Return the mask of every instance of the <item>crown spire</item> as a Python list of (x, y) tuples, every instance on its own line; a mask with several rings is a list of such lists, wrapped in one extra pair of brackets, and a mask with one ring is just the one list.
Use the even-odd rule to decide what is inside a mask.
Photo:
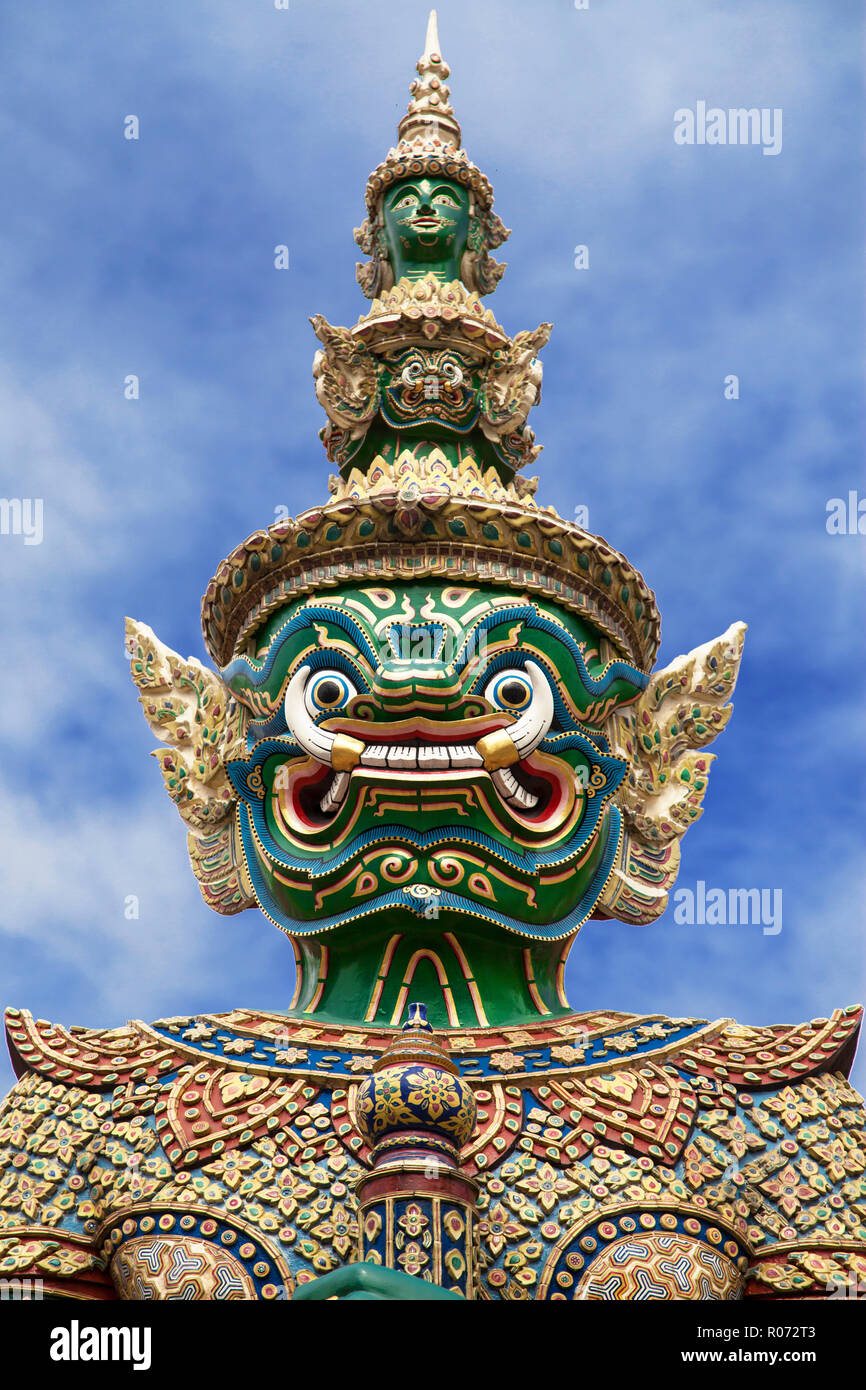
[(410, 86), (411, 97), (407, 113), (400, 122), (398, 128), (398, 140), (419, 144), (431, 150), (459, 150), (461, 143), (461, 131), (449, 101), (450, 91), (446, 83), (451, 71), (441, 54), (438, 32), (437, 13), (434, 8), (429, 15), (424, 51), (415, 68), (419, 75)]

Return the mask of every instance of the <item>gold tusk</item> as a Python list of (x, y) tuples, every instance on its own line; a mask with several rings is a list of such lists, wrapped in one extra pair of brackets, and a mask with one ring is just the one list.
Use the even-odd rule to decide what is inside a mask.
[(519, 753), (513, 741), (506, 730), (500, 729), (479, 739), (476, 745), (477, 750), (484, 760), (485, 768), (489, 771), (497, 770), (519, 761)]
[(337, 734), (334, 740), (331, 751), (331, 763), (333, 768), (338, 771), (350, 771), (358, 765), (365, 746), (364, 742), (343, 734)]

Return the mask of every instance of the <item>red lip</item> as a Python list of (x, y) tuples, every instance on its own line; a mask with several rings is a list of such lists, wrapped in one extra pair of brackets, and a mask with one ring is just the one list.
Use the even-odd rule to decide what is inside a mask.
[(540, 804), (534, 812), (524, 812), (521, 817), (528, 822), (546, 820), (557, 811), (562, 800), (562, 789), (560, 783), (543, 768), (533, 765), (531, 754), (528, 759), (522, 760), (519, 766), (524, 774), (528, 774), (530, 779), (529, 785), (543, 783), (547, 787), (546, 795), (542, 795)]
[(448, 725), (432, 720), (404, 720), (387, 725), (376, 724), (368, 721), (335, 718), (322, 723), (321, 727), (332, 733), (342, 733), (362, 740), (368, 744), (404, 744), (408, 742), (419, 742), (436, 746), (444, 746), (469, 743), (474, 744), (483, 736), (508, 726), (514, 722), (513, 716), (492, 715), (474, 720), (468, 720)]

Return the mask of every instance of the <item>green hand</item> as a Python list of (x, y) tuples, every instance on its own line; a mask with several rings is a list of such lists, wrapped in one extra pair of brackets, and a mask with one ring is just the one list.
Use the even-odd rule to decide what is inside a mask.
[(293, 1301), (310, 1301), (334, 1298), (343, 1300), (354, 1299), (413, 1301), (445, 1300), (462, 1301), (459, 1296), (444, 1289), (438, 1285), (416, 1277), (371, 1263), (361, 1262), (350, 1264), (299, 1286), (293, 1296)]

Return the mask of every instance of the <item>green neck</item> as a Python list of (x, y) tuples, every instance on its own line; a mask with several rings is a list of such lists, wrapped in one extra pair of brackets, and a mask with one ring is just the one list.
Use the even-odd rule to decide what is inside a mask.
[(506, 463), (477, 427), (456, 441), (453, 432), (444, 427), (438, 428), (427, 421), (422, 434), (417, 430), (401, 430), (377, 421), (367, 432), (355, 451), (342, 467), (343, 476), (348, 476), (353, 468), (366, 469), (375, 459), (382, 459), (388, 464), (393, 464), (409, 452), (421, 468), (426, 467), (428, 458), (432, 453), (438, 460), (443, 454), (456, 473), (461, 462), (469, 458), (474, 459), (483, 471), (493, 467), (501, 481), (505, 484), (513, 478), (514, 468)]
[(392, 923), (359, 939), (356, 928), (335, 932), (321, 938), (293, 938), (298, 970), (298, 987), (290, 1014), (294, 1017), (314, 1018), (358, 1028), (365, 1026), (397, 1026), (404, 1020), (408, 1002), (424, 1002), (433, 1027), (463, 1029), (524, 1023), (570, 1014), (562, 983), (564, 963), (573, 938), (545, 944), (502, 933), (490, 933), (426, 922), (409, 914), (395, 913)]
[(458, 268), (454, 259), (418, 264), (395, 257), (397, 261), (397, 270), (396, 279), (405, 278), (411, 281), (416, 281), (433, 274), (440, 282), (447, 283), (459, 278)]

